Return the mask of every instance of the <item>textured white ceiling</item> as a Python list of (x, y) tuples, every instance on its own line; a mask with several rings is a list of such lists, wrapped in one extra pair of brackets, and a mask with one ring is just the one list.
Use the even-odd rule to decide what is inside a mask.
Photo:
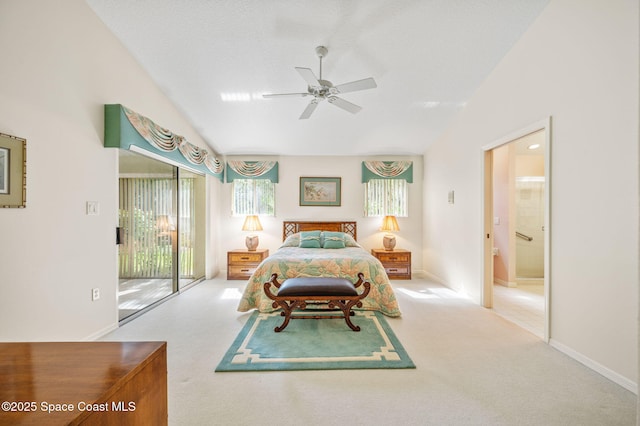
[[(549, 0), (135, 0), (86, 0), (89, 5), (129, 50), (218, 154), (336, 155), (421, 154), (448, 126), (477, 88), (543, 9)], [(261, 93), (305, 92), (306, 84), (293, 67), (309, 67), (318, 75), (319, 62), (314, 50), (319, 44), (330, 50), (323, 62), (323, 78), (338, 84), (373, 76), (378, 88), (340, 95), (345, 99), (364, 108), (355, 116), (326, 102), (321, 103), (309, 120), (298, 120), (310, 98), (261, 99)], [(222, 94), (237, 94), (249, 100), (228, 102), (222, 99)]]

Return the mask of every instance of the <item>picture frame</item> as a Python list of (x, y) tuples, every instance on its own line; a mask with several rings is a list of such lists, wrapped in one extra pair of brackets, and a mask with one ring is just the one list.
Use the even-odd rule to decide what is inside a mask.
[(26, 139), (2, 133), (0, 133), (0, 208), (22, 208), (26, 207)]
[(299, 198), (299, 206), (341, 206), (341, 177), (300, 177)]

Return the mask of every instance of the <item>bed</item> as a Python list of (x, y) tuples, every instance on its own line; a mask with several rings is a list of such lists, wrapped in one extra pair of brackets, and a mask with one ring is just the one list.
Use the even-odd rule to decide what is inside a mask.
[[(362, 272), (366, 281), (371, 283), (370, 293), (363, 301), (362, 309), (378, 311), (390, 317), (400, 317), (400, 312), (395, 295), (383, 266), (378, 260), (356, 242), (357, 231), (356, 222), (332, 222), (284, 221), (283, 226), (283, 245), (270, 256), (260, 263), (248, 282), (238, 306), (238, 311), (243, 312), (255, 309), (261, 312), (271, 312), (275, 310), (272, 306), (273, 301), (266, 296), (263, 287), (264, 283), (269, 281), (275, 272), (281, 281), (288, 278), (318, 276), (347, 278), (355, 282), (358, 272)], [(325, 237), (332, 242), (322, 245), (335, 248), (308, 248), (299, 247), (315, 239), (316, 233), (320, 234), (322, 244)], [(344, 243), (343, 249), (340, 237)]]

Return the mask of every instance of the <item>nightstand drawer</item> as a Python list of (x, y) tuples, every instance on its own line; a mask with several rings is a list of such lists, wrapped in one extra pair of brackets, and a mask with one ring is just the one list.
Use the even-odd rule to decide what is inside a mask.
[(232, 280), (236, 279), (240, 280), (249, 279), (263, 260), (269, 256), (269, 249), (259, 249), (255, 251), (241, 250), (239, 249), (227, 252), (227, 279)]
[(254, 273), (257, 268), (257, 265), (249, 265), (245, 266), (237, 265), (229, 265), (228, 268), (228, 275), (238, 277), (244, 277), (248, 278)]
[(229, 253), (228, 258), (229, 263), (260, 263), (263, 259), (263, 253)]
[(410, 267), (405, 265), (391, 266), (390, 264), (389, 266), (385, 266), (385, 270), (389, 276), (393, 276), (400, 275), (404, 276), (406, 275), (410, 275)]
[(378, 252), (376, 255), (381, 262), (385, 262), (394, 263), (392, 262), (405, 263), (410, 262), (410, 254), (404, 253), (397, 253), (389, 252), (391, 253)]

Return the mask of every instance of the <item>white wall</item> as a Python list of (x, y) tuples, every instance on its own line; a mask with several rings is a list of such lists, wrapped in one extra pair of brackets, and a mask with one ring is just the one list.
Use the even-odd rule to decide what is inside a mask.
[[(115, 233), (118, 204), (117, 169), (117, 150), (103, 148), (103, 104), (122, 103), (200, 146), (207, 146), (128, 53), (82, 0), (47, 1), (29, 0), (3, 0), (0, 4), (0, 51), (3, 57), (0, 72), (0, 131), (27, 139), (27, 209), (0, 209), (0, 341), (57, 340), (78, 340), (93, 337), (117, 325), (117, 275)], [(99, 216), (86, 216), (85, 201), (97, 201), (100, 205)], [(101, 288), (101, 299), (92, 303), (90, 290), (95, 287)], [(210, 192), (215, 193), (215, 181)]]
[[(361, 164), (363, 160), (413, 160), (414, 183), (409, 184), (409, 218), (398, 218), (400, 231), (396, 232), (397, 248), (403, 248), (413, 251), (413, 270), (418, 272), (422, 270), (422, 180), (422, 156), (404, 157), (393, 156), (375, 157), (326, 157), (318, 156), (300, 157), (292, 156), (270, 157), (226, 157), (227, 160), (277, 160), (279, 164), (279, 182), (276, 186), (276, 217), (260, 217), (264, 231), (259, 233), (260, 248), (268, 248), (272, 254), (282, 243), (282, 221), (287, 220), (357, 220), (358, 241), (365, 249), (382, 248), (382, 240), (384, 233), (378, 230), (382, 224), (382, 218), (367, 218), (363, 217), (364, 188), (361, 182)], [(317, 207), (299, 206), (299, 180), (300, 176), (315, 177), (341, 177), (342, 187), (342, 201), (340, 207)], [(245, 248), (244, 241), (246, 235), (241, 229), (245, 217), (231, 217), (231, 184), (225, 184), (222, 190), (220, 217), (225, 218), (225, 224), (220, 234), (219, 262), (226, 268), (226, 252), (232, 249)]]
[[(637, 389), (638, 357), (637, 323), (638, 311), (638, 58), (639, 45), (638, 2), (630, 0), (552, 0), (542, 14), (478, 90), (454, 125), (425, 155), (425, 269), (439, 277), (451, 287), (463, 290), (479, 303), (482, 286), (482, 147), (548, 116), (552, 116), (551, 189), (551, 343), (618, 381), (629, 389)], [(449, 189), (456, 189), (456, 205), (446, 204), (446, 194)]]

